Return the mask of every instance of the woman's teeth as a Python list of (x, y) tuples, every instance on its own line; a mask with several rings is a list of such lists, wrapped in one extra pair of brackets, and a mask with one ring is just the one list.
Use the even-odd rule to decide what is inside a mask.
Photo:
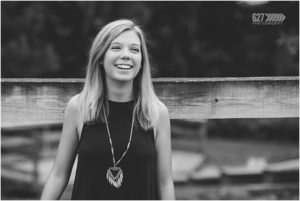
[(131, 69), (132, 67), (132, 66), (124, 64), (120, 64), (116, 65), (118, 68), (123, 69)]

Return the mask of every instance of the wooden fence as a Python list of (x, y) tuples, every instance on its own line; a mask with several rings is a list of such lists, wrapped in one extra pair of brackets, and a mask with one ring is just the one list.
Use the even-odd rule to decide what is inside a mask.
[[(156, 92), (159, 97), (167, 106), (169, 110), (171, 119), (195, 119), (193, 120), (214, 119), (247, 118), (290, 118), (299, 117), (299, 79), (296, 75), (289, 77), (254, 77), (232, 78), (158, 78), (154, 79), (154, 87)], [(2, 136), (12, 135), (13, 133), (30, 129), (43, 129), (46, 127), (54, 127), (61, 126), (63, 118), (63, 114), (67, 101), (74, 95), (80, 91), (83, 85), (83, 79), (23, 79), (1, 79), (1, 126)], [(34, 138), (38, 144), (42, 144), (40, 137), (36, 137), (38, 133)], [(37, 162), (38, 158), (37, 156), (32, 161)], [(34, 176), (36, 179), (37, 175), (35, 170)], [(32, 152), (38, 152), (35, 148)]]
[[(154, 84), (155, 90), (161, 100), (167, 105), (172, 119), (218, 119), (241, 118), (280, 118), (299, 117), (299, 77), (248, 77), (246, 78), (160, 78), (154, 79)], [(1, 95), (2, 129), (9, 129), (10, 126), (23, 125), (58, 123), (62, 122), (64, 109), (69, 98), (81, 90), (83, 83), (83, 79), (2, 79), (1, 84), (2, 90)]]

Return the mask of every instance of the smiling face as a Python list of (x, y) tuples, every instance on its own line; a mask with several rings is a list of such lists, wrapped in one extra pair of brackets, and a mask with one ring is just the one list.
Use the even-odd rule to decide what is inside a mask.
[(103, 63), (106, 76), (106, 82), (117, 81), (133, 81), (139, 71), (141, 67), (142, 56), (141, 49), (141, 42), (139, 37), (136, 32), (132, 30), (129, 30), (122, 33), (112, 41), (107, 50), (105, 54)]

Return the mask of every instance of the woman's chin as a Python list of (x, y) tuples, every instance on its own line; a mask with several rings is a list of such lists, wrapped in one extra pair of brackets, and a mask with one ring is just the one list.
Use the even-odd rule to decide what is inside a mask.
[(127, 76), (121, 75), (123, 76), (117, 76), (113, 79), (116, 81), (121, 82), (130, 82), (134, 80), (134, 76)]

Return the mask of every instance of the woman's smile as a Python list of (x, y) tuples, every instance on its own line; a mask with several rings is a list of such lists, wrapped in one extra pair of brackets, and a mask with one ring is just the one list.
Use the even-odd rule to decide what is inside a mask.
[(116, 64), (116, 67), (123, 70), (129, 70), (133, 68), (133, 66), (129, 64)]

